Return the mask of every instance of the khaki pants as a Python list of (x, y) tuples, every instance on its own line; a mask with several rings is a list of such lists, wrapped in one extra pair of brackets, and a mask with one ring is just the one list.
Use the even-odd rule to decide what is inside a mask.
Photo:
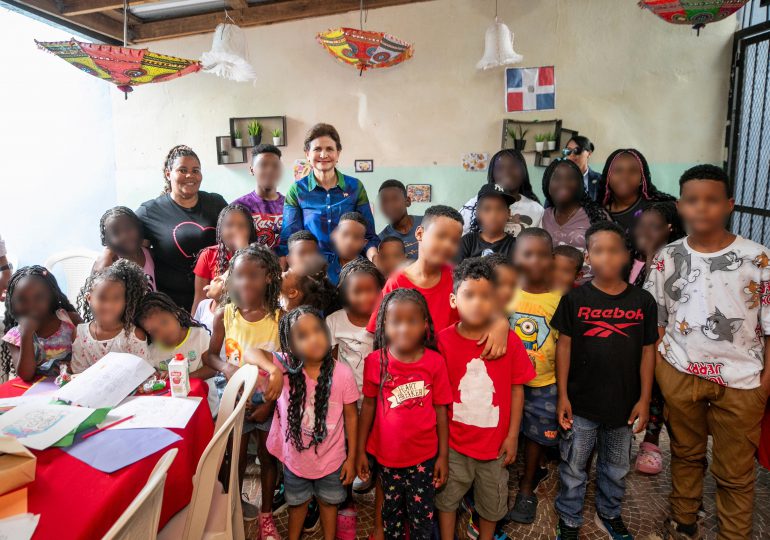
[(713, 436), (713, 456), (711, 471), (717, 483), (716, 502), (719, 531), (718, 538), (722, 540), (743, 540), (751, 537), (755, 474), (755, 456), (760, 436), (760, 425), (768, 395), (760, 388), (749, 390), (728, 388), (693, 375), (680, 372), (660, 357), (654, 372), (665, 399), (664, 414), (671, 441), (671, 460), (672, 492), (670, 496), (673, 518), (683, 524), (695, 524), (702, 497), (708, 434)]

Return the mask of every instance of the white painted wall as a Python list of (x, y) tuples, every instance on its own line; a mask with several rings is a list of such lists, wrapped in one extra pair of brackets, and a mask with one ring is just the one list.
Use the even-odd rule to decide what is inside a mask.
[[(252, 188), (245, 166), (216, 166), (214, 136), (227, 134), (229, 116), (288, 115), (287, 165), (302, 155), (301, 142), (307, 127), (320, 120), (336, 124), (343, 138), (342, 169), (350, 173), (355, 158), (374, 158), (376, 173), (362, 176), (371, 195), (382, 180), (393, 175), (409, 183), (431, 183), (435, 201), (459, 205), (477, 191), (484, 175), (464, 173), (459, 167), (463, 152), (499, 150), (502, 118), (564, 118), (564, 124), (590, 136), (598, 146), (594, 167), (601, 170), (604, 158), (613, 148), (634, 146), (642, 150), (651, 162), (656, 183), (673, 190), (681, 170), (697, 161), (721, 162), (729, 70), (731, 36), (735, 28), (735, 18), (708, 26), (698, 37), (687, 27), (669, 25), (629, 0), (520, 0), (500, 2), (500, 16), (515, 33), (515, 49), (524, 56), (523, 66), (556, 65), (558, 110), (516, 115), (504, 113), (503, 72), (476, 72), (475, 63), (482, 56), (484, 31), (495, 13), (492, 0), (440, 0), (370, 11), (366, 28), (387, 31), (416, 45), (414, 59), (393, 68), (371, 71), (362, 75), (334, 61), (314, 40), (317, 32), (339, 25), (358, 26), (358, 13), (245, 29), (253, 62), (260, 76), (256, 86), (234, 83), (201, 73), (160, 85), (137, 89), (127, 102), (114, 92), (118, 198), (136, 204), (154, 194), (161, 186), (160, 167), (168, 147), (183, 142), (198, 150), (204, 162), (204, 187), (232, 198)], [(154, 50), (194, 59), (211, 46), (211, 34), (151, 43)]]
[(102, 81), (85, 75), (53, 55), (38, 49), (33, 39), (52, 41), (69, 39), (73, 35), (0, 7), (0, 55), (4, 72), (0, 79), (0, 159), (3, 165), (0, 175), (0, 233), (6, 241), (9, 254), (18, 259), (20, 265), (42, 263), (52, 253), (77, 247), (100, 248), (98, 222), (103, 210), (116, 204), (114, 145), (110, 95), (112, 89)]

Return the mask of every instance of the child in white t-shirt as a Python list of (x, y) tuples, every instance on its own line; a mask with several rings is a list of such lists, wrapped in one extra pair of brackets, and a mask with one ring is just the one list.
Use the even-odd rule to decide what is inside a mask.
[(213, 327), (213, 321), (215, 313), (220, 306), (220, 301), (223, 296), (224, 289), (227, 273), (223, 275), (214, 277), (209, 284), (204, 287), (206, 298), (199, 303), (192, 317), (204, 326), (211, 334)]
[(179, 353), (189, 360), (190, 377), (206, 380), (209, 389), (208, 400), (213, 416), (218, 410), (219, 401), (214, 379), (216, 372), (202, 363), (202, 357), (209, 347), (210, 335), (208, 329), (191, 317), (188, 312), (178, 306), (165, 293), (151, 292), (143, 298), (136, 315), (137, 324), (147, 333), (151, 341), (147, 360), (161, 373), (166, 372), (168, 363)]
[(358, 389), (362, 392), (364, 360), (373, 349), (373, 335), (366, 330), (366, 326), (372, 313), (375, 309), (380, 293), (385, 282), (385, 278), (372, 262), (361, 257), (348, 263), (340, 270), (338, 289), (343, 308), (325, 318), (330, 331), (334, 357), (339, 361), (347, 363), (353, 371)]

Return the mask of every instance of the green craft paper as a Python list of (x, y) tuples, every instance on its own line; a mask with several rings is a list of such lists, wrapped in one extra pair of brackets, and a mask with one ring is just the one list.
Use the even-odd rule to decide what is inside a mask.
[(73, 444), (76, 434), (92, 428), (104, 421), (111, 408), (110, 407), (97, 409), (76, 428), (56, 443), (51, 446), (53, 447), (67, 447)]

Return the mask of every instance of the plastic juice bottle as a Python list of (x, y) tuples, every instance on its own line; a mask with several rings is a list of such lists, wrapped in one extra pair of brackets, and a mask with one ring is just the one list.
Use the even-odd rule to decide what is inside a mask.
[(186, 397), (190, 391), (189, 368), (188, 360), (179, 352), (168, 364), (168, 369), (171, 393), (173, 397)]

